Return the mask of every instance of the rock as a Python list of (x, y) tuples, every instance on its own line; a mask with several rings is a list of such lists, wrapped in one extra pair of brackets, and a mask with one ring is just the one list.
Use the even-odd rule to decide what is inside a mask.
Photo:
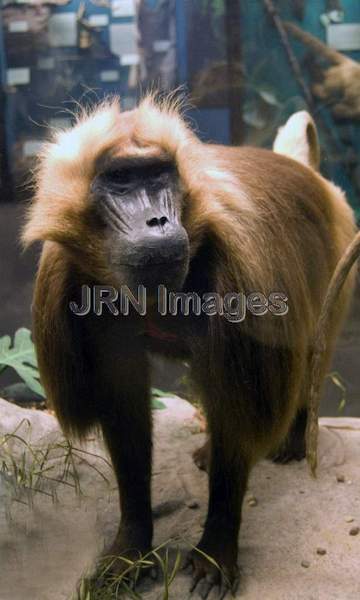
[(198, 509), (199, 507), (199, 503), (195, 500), (191, 500), (186, 503), (187, 507), (191, 509)]
[(356, 526), (357, 527), (352, 527), (349, 532), (349, 535), (354, 536), (358, 535), (360, 532), (360, 527)]
[[(47, 442), (54, 441), (62, 437), (58, 423), (55, 417), (44, 411), (23, 408), (9, 402), (0, 398), (0, 436), (9, 435), (15, 432), (18, 437), (23, 439), (27, 444), (39, 444), (44, 446)], [(9, 440), (10, 446), (22, 452), (23, 448), (19, 443), (19, 439)]]
[(309, 568), (310, 566), (310, 562), (306, 560), (302, 560), (301, 562), (301, 566), (304, 568)]
[(337, 431), (333, 428), (320, 427), (319, 432), (318, 464), (321, 468), (326, 469), (332, 467), (337, 467), (344, 464), (345, 458), (345, 450), (343, 438), (339, 436)]
[(316, 553), (321, 556), (326, 555), (327, 552), (325, 548), (319, 547), (316, 549)]
[(14, 403), (22, 407), (31, 408), (36, 408), (45, 409), (45, 401), (43, 397), (38, 394), (34, 392), (24, 383), (15, 383), (10, 385), (9, 385), (1, 390), (1, 395), (4, 399)]
[(345, 522), (350, 523), (354, 521), (354, 518), (350, 516), (346, 516), (345, 518)]

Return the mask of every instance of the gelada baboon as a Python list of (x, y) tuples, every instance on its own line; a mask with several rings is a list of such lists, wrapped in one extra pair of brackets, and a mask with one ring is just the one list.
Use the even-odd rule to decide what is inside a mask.
[[(305, 130), (309, 145), (295, 144), (295, 160), (280, 154), (289, 152), (296, 131), (281, 130), (275, 152), (247, 147), (237, 148), (202, 143), (183, 120), (175, 102), (147, 97), (133, 111), (121, 112), (116, 99), (81, 117), (71, 130), (57, 133), (40, 158), (35, 196), (24, 232), (24, 243), (44, 240), (34, 299), (34, 330), (42, 382), (65, 433), (83, 438), (93, 426), (100, 426), (111, 456), (120, 492), (121, 523), (109, 554), (132, 556), (151, 550), (153, 530), (150, 490), (152, 445), (148, 353), (155, 352), (190, 362), (193, 384), (204, 405), (210, 436), (208, 513), (202, 537), (189, 559), (193, 570), (193, 587), (198, 586), (204, 598), (213, 586), (232, 586), (237, 574), (238, 535), (241, 518), (241, 507), (249, 473), (256, 461), (272, 453), (279, 461), (302, 456), (307, 397), (305, 392), (312, 337), (324, 295), (338, 259), (355, 234), (353, 215), (340, 190), (317, 174), (316, 132), (308, 115)], [(82, 285), (126, 286), (135, 293), (140, 283), (149, 290), (146, 316), (132, 308), (129, 315), (111, 313), (76, 315), (68, 308), (71, 301), (81, 305)], [(170, 290), (205, 294), (209, 310), (196, 314), (160, 314), (155, 302), (156, 288), (162, 283)], [(251, 295), (252, 309), (243, 320), (225, 318), (221, 310), (213, 310), (212, 299), (238, 292)], [(328, 340), (329, 355), (349, 299), (352, 284), (348, 284), (338, 302)], [(288, 312), (276, 310), (285, 297)], [(213, 557), (221, 567), (219, 571), (203, 554)]]

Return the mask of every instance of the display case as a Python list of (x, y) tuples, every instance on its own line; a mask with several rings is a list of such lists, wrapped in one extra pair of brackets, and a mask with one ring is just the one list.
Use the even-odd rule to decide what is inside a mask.
[[(79, 105), (91, 104), (109, 94), (120, 95), (123, 109), (132, 108), (145, 89), (175, 90), (188, 96), (186, 114), (201, 137), (209, 141), (270, 147), (277, 130), (294, 111), (306, 109), (313, 114), (320, 134), (324, 173), (345, 189), (355, 209), (359, 210), (360, 175), (359, 154), (360, 138), (359, 134), (360, 110), (355, 104), (346, 112), (337, 111), (343, 91), (337, 88), (334, 94), (319, 94), (319, 82), (325, 80), (332, 65), (322, 52), (314, 50), (314, 39), (354, 62), (354, 79), (360, 79), (360, 3), (354, 0), (297, 0), (293, 2), (266, 0), (102, 0), (56, 0), (45, 2), (38, 0), (11, 2), (5, 0), (2, 5), (0, 30), (1, 112), (0, 124), (2, 200), (23, 197), (24, 189), (19, 183), (26, 182), (38, 151), (50, 128), (67, 127), (72, 121)], [(312, 37), (301, 40), (301, 33)], [(287, 29), (289, 21), (295, 29)]]

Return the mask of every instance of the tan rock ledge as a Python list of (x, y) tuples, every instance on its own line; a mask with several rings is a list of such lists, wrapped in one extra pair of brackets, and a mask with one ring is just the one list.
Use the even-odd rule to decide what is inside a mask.
[[(79, 576), (101, 548), (104, 540), (115, 533), (118, 516), (117, 494), (112, 472), (106, 462), (101, 442), (94, 439), (82, 450), (72, 450), (76, 473), (68, 476), (67, 482), (81, 488), (81, 499), (72, 486), (54, 481), (64, 475), (64, 457), (70, 450), (64, 443), (55, 418), (46, 413), (19, 408), (0, 399), (0, 462), (8, 466), (0, 478), (0, 600), (64, 600), (69, 598)], [(239, 557), (243, 575), (239, 598), (246, 600), (356, 600), (360, 597), (360, 535), (349, 535), (350, 529), (360, 526), (360, 419), (342, 418), (323, 418), (321, 424), (318, 479), (312, 479), (304, 462), (281, 466), (264, 460), (253, 470), (248, 495), (257, 499), (256, 506), (244, 505)], [(203, 442), (203, 434), (194, 434), (194, 408), (180, 398), (166, 398), (166, 410), (155, 410), (155, 450), (153, 488), (155, 523), (155, 545), (172, 539), (170, 546), (175, 555), (177, 546), (196, 543), (204, 520), (207, 502), (207, 476), (194, 466), (190, 453)], [(189, 579), (180, 571), (170, 589), (170, 599), (188, 598)], [(145, 582), (139, 590), (145, 600), (162, 599), (163, 584)], [(42, 492), (24, 491), (14, 485), (14, 474), (20, 482), (24, 457), (27, 463), (25, 482), (29, 488), (39, 486)], [(37, 462), (46, 448), (50, 449), (39, 479)], [(16, 430), (16, 436), (4, 437)], [(354, 520), (347, 522), (349, 514)]]

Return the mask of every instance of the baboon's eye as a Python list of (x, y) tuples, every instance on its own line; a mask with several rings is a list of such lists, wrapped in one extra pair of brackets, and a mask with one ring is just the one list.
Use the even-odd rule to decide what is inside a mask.
[(157, 171), (159, 172), (155, 172), (149, 176), (149, 178), (146, 183), (146, 187), (149, 187), (153, 189), (157, 189), (168, 186), (168, 185), (170, 181), (170, 173), (166, 171)]
[(138, 179), (135, 174), (129, 171), (119, 170), (115, 170), (105, 173), (104, 175), (107, 185), (116, 191), (117, 194), (121, 195), (125, 195), (133, 191), (138, 187), (140, 183)]

